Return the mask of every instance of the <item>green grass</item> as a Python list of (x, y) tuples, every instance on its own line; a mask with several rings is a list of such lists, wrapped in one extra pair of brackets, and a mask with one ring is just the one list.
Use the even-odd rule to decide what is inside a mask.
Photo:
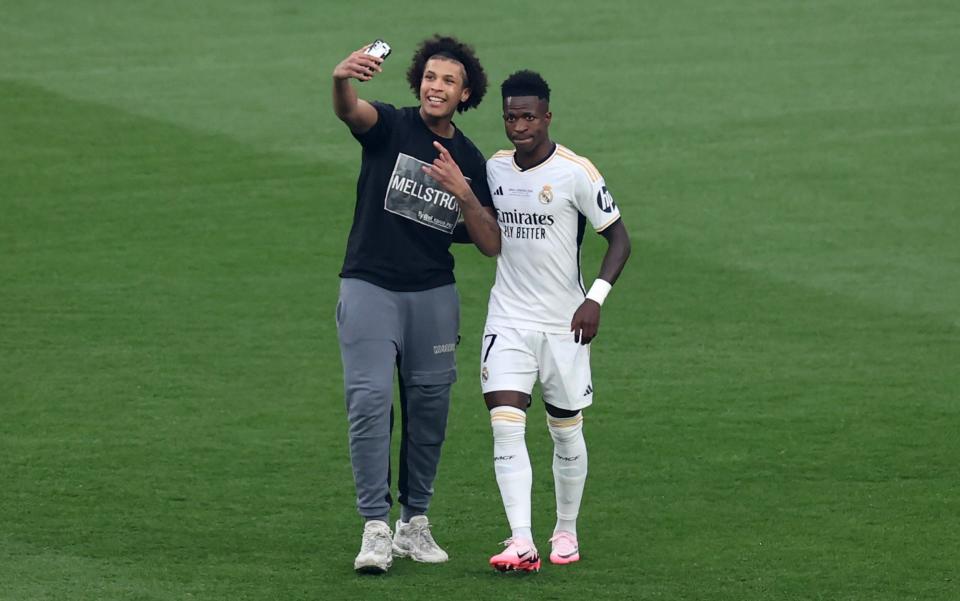
[[(441, 17), (380, 1), (325, 6), (291, 2), (49, 3), (5, 2), (0, 30), (0, 491), (0, 600), (470, 599), (859, 600), (957, 600), (960, 324), (960, 106), (954, 59), (960, 55), (960, 13), (951, 2), (745, 2), (681, 2), (526, 5), (504, 2), (453, 4)], [(385, 578), (358, 578), (350, 567), (360, 539), (347, 452), (340, 366), (333, 319), (339, 267), (352, 214), (359, 149), (329, 107), (329, 72), (341, 57), (372, 37), (383, 36), (397, 49), (381, 78), (360, 88), (364, 97), (411, 103), (402, 75), (415, 41), (436, 31), (458, 33), (476, 45), (494, 84), (519, 67), (539, 68), (554, 88), (554, 138), (592, 159), (604, 174), (634, 239), (634, 256), (610, 298), (594, 353), (596, 404), (586, 415), (591, 464), (581, 523), (584, 561), (529, 577), (505, 577), (485, 568), (486, 560), (507, 533), (490, 463), (490, 435), (475, 368), (493, 263), (469, 247), (456, 249), (463, 316), (460, 373), (431, 517), (452, 561), (437, 567), (398, 562)], [(528, 438), (535, 469), (535, 533), (543, 540), (553, 523), (552, 477), (542, 407), (535, 406)], [(495, 85), (483, 106), (457, 120), (487, 155), (504, 146)], [(585, 250), (585, 265), (597, 267), (604, 244), (593, 236)]]

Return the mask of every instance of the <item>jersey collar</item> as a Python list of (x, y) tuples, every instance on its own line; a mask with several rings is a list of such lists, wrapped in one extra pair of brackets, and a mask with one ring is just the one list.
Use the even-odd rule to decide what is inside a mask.
[(549, 162), (557, 153), (559, 146), (555, 142), (552, 151), (542, 160), (538, 163), (528, 168), (521, 168), (516, 161), (516, 150), (513, 155), (512, 165), (516, 171), (523, 172), (529, 172), (537, 169)]

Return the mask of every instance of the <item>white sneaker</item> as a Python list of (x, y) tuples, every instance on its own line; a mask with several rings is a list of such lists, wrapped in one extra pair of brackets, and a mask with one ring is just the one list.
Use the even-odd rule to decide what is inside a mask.
[(357, 572), (372, 574), (384, 574), (392, 564), (392, 534), (387, 523), (379, 520), (366, 521), (364, 529), (360, 551), (355, 560), (354, 567)]
[(440, 563), (448, 561), (448, 555), (435, 541), (432, 536), (428, 519), (423, 515), (413, 516), (410, 522), (406, 524), (399, 520), (397, 521), (395, 534), (393, 540), (393, 554), (399, 557), (409, 557), (418, 562), (433, 563)]

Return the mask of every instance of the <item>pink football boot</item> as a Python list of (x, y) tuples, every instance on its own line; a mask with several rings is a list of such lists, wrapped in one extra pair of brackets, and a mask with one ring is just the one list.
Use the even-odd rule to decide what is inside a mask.
[(580, 559), (579, 549), (576, 535), (565, 531), (558, 531), (549, 541), (552, 545), (552, 550), (549, 558), (552, 564), (567, 564), (575, 562)]
[(490, 558), (489, 563), (497, 570), (503, 572), (516, 570), (531, 572), (539, 572), (541, 565), (541, 561), (537, 550), (531, 541), (518, 538), (505, 540), (506, 550)]

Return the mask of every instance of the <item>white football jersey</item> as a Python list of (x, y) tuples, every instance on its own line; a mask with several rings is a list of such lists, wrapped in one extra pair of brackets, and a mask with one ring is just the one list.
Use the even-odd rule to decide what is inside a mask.
[(487, 324), (557, 333), (569, 333), (573, 314), (586, 297), (580, 266), (580, 248), (588, 220), (595, 231), (601, 232), (620, 218), (620, 213), (601, 175), (590, 161), (557, 144), (553, 153), (543, 163), (523, 171), (514, 162), (514, 151), (499, 151), (487, 161), (488, 182), (502, 234), (501, 253), (497, 260), (496, 280), (489, 297)]

